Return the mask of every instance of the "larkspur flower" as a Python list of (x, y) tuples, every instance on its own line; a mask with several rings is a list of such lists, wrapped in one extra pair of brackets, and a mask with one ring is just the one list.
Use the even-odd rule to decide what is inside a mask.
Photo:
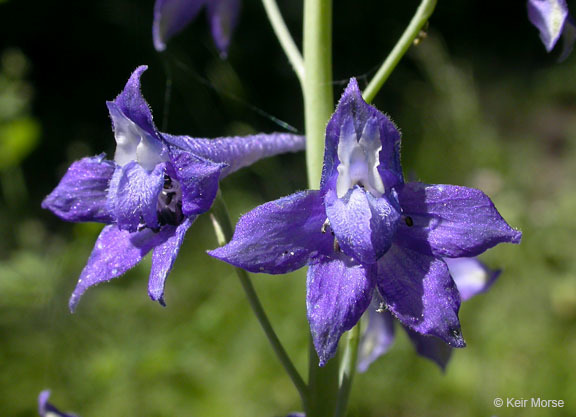
[(41, 417), (78, 417), (77, 415), (65, 413), (62, 412), (55, 407), (48, 401), (50, 396), (50, 390), (44, 390), (39, 394), (38, 401), (38, 412)]
[[(376, 295), (373, 299), (372, 303), (367, 312), (368, 316), (368, 325), (365, 330), (360, 341), (358, 367), (359, 372), (365, 372), (376, 359), (388, 352), (395, 339), (395, 321), (393, 316), (385, 310), (383, 301)], [(462, 301), (466, 301), (476, 295), (487, 291), (493, 284), (500, 274), (500, 270), (492, 271), (476, 258), (443, 258), (456, 285)], [(402, 326), (408, 334), (418, 353), (438, 364), (441, 368), (445, 369), (453, 349), (437, 337), (421, 335), (404, 326)]]
[(382, 297), (386, 308), (404, 325), (418, 334), (436, 336), (453, 347), (465, 346), (458, 317), (460, 295), (442, 258), (475, 256), (498, 243), (506, 242), (519, 243), (522, 233), (511, 228), (500, 215), (489, 198), (479, 190), (451, 185), (432, 185), (404, 182), (400, 161), (400, 134), (389, 118), (363, 100), (356, 81), (352, 78), (327, 126), (324, 162), (320, 190), (307, 190), (261, 205), (240, 218), (232, 240), (226, 245), (209, 252), (212, 256), (252, 272), (282, 274), (308, 265), (307, 284), (307, 314), (315, 347), (322, 366), (335, 354), (340, 336), (355, 325), (369, 305), (375, 292)]
[(102, 231), (70, 299), (70, 310), (74, 310), (82, 294), (90, 287), (121, 275), (138, 264), (148, 252), (153, 251), (149, 287), (149, 296), (164, 305), (163, 295), (166, 278), (172, 267), (186, 232), (198, 215), (209, 210), (217, 193), (219, 179), (262, 158), (286, 152), (302, 150), (305, 145), (304, 137), (290, 134), (260, 134), (251, 136), (203, 139), (163, 134), (156, 129), (147, 103), (140, 93), (140, 77), (147, 67), (141, 65), (131, 76), (124, 89), (115, 100), (107, 103), (112, 121), (117, 144), (114, 160), (107, 160), (104, 155), (84, 158), (72, 164), (59, 184), (43, 202), (42, 207), (50, 210), (65, 221), (80, 222), (93, 221), (107, 224)]
[(212, 34), (215, 43), (222, 56), (226, 57), (229, 46), (232, 33), (236, 26), (240, 9), (240, 0), (156, 0), (154, 8), (153, 33), (154, 46), (157, 51), (162, 51), (166, 49), (166, 42), (173, 36), (185, 28), (198, 14), (204, 6), (206, 6)]
[(547, 51), (550, 52), (555, 46), (562, 35), (564, 38), (564, 44), (560, 59), (564, 59), (572, 50), (576, 37), (576, 27), (569, 13), (568, 7), (565, 0), (528, 0), (528, 14), (530, 22), (539, 30), (541, 39)]

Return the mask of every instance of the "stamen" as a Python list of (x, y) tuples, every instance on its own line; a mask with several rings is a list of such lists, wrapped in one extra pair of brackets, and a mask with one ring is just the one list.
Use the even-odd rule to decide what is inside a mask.
[(338, 241), (335, 237), (334, 239), (333, 246), (334, 252), (338, 253), (342, 252)]
[(321, 228), (321, 232), (324, 233), (326, 233), (327, 229), (330, 225), (329, 219), (326, 219)]
[(181, 223), (184, 217), (182, 211), (182, 194), (179, 182), (165, 174), (163, 188), (162, 192), (159, 194), (157, 207), (158, 221), (160, 226), (167, 225), (177, 225)]

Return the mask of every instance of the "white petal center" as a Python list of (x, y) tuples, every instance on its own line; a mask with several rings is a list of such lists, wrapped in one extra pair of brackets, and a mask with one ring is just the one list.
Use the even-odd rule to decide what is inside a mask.
[(385, 189), (378, 171), (379, 159), (379, 153), (382, 148), (379, 131), (378, 124), (375, 119), (369, 119), (366, 124), (359, 140), (358, 140), (352, 119), (348, 118), (344, 122), (341, 129), (337, 152), (340, 163), (338, 167), (338, 177), (336, 186), (338, 198), (342, 198), (354, 185), (359, 185), (363, 187), (375, 197), (379, 197), (384, 193)]
[(149, 171), (153, 170), (156, 165), (169, 159), (166, 151), (157, 139), (141, 128), (116, 108), (110, 108), (110, 112), (114, 127), (115, 139), (117, 143), (114, 159), (117, 164), (122, 166), (132, 161), (136, 161), (145, 169)]

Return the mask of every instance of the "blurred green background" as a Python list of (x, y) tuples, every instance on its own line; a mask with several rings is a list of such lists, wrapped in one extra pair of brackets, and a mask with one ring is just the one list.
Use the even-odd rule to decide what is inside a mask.
[[(285, 123), (302, 132), (302, 101), (298, 85), (257, 1), (244, 1), (241, 20), (227, 61), (219, 60), (203, 15), (171, 43), (167, 54), (157, 55), (151, 43), (152, 0), (59, 1), (0, 0), (0, 399), (0, 416), (34, 416), (36, 398), (41, 389), (51, 387), (55, 404), (86, 417), (146, 416), (260, 417), (283, 416), (299, 407), (297, 395), (274, 356), (249, 308), (232, 270), (203, 253), (217, 245), (206, 215), (191, 228), (167, 285), (166, 309), (147, 299), (148, 260), (123, 277), (88, 291), (74, 316), (67, 311), (67, 301), (101, 226), (92, 224), (67, 224), (39, 207), (71, 162), (81, 157), (115, 150), (105, 102), (114, 98), (137, 65), (149, 64), (142, 88), (163, 131), (202, 137), (280, 130)], [(388, 354), (355, 380), (349, 415), (358, 417), (483, 416), (576, 416), (576, 238), (576, 56), (557, 64), (557, 53), (546, 54), (535, 29), (528, 23), (524, 1), (500, 2), (442, 0), (432, 20), (428, 38), (408, 54), (374, 102), (394, 119), (403, 132), (404, 174), (431, 183), (449, 183), (480, 187), (491, 196), (505, 218), (525, 233), (521, 246), (501, 245), (482, 256), (485, 263), (505, 271), (491, 291), (466, 303), (460, 312), (468, 348), (456, 352), (445, 374), (415, 354), (404, 333)], [(358, 0), (354, 2), (335, 1), (335, 97), (353, 75), (364, 85), (393, 45), (418, 4), (414, 1), (403, 2)], [(303, 153), (263, 161), (225, 180), (221, 187), (235, 219), (256, 205), (306, 187)], [(302, 372), (307, 368), (304, 270), (282, 277), (254, 276), (254, 282), (280, 336)], [(498, 409), (493, 406), (494, 397), (559, 399), (567, 402), (564, 409)], [(279, 1), (296, 39), (300, 41), (301, 2)], [(173, 94), (166, 96), (167, 78)]]

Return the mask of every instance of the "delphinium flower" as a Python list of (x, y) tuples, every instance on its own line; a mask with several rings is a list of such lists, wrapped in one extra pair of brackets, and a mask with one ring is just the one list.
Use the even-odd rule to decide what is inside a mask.
[(236, 26), (240, 9), (240, 0), (156, 0), (154, 8), (153, 33), (153, 37), (154, 45), (157, 51), (161, 51), (165, 50), (167, 41), (173, 36), (185, 28), (198, 14), (204, 6), (206, 6), (209, 21), (213, 38), (216, 45), (222, 56), (226, 57), (232, 33)]
[[(379, 357), (388, 352), (395, 338), (395, 319), (384, 307), (384, 303), (376, 293), (367, 312), (368, 316), (368, 323), (360, 342), (358, 368), (359, 372), (365, 372), (372, 363)], [(500, 274), (500, 270), (492, 271), (476, 258), (443, 258), (446, 264), (459, 292), (462, 301), (466, 301), (476, 295), (486, 291), (491, 287)], [(452, 348), (437, 337), (421, 335), (404, 326), (402, 326), (409, 336), (419, 354), (437, 363), (444, 370), (452, 353)]]
[(164, 305), (163, 295), (166, 278), (172, 267), (186, 232), (198, 215), (209, 210), (217, 193), (219, 179), (264, 157), (304, 149), (305, 141), (302, 136), (287, 134), (261, 134), (244, 137), (205, 139), (169, 135), (158, 132), (154, 124), (150, 110), (140, 91), (140, 77), (147, 67), (141, 65), (131, 76), (124, 89), (115, 100), (107, 103), (112, 121), (117, 146), (113, 160), (107, 160), (104, 155), (84, 158), (72, 164), (57, 187), (47, 196), (42, 205), (66, 221), (81, 222), (92, 221), (106, 224), (80, 277), (70, 300), (70, 309), (74, 310), (81, 296), (89, 287), (119, 276), (138, 264), (147, 253), (153, 250), (149, 287), (149, 296)]
[(540, 37), (547, 51), (550, 52), (555, 46), (561, 36), (564, 36), (564, 44), (561, 59), (565, 58), (571, 52), (576, 36), (576, 28), (574, 22), (570, 16), (567, 4), (565, 0), (528, 0), (528, 14), (530, 22), (540, 31)]
[(40, 394), (38, 398), (38, 412), (41, 417), (80, 417), (73, 414), (64, 413), (59, 410), (55, 407), (48, 401), (50, 396), (50, 390), (43, 390)]
[(415, 182), (405, 183), (400, 162), (400, 133), (388, 117), (363, 100), (356, 81), (352, 78), (326, 128), (324, 163), (319, 190), (307, 190), (261, 205), (240, 218), (232, 240), (226, 245), (210, 252), (212, 256), (249, 271), (276, 274), (286, 273), (308, 265), (307, 282), (307, 314), (315, 347), (322, 367), (335, 353), (341, 334), (355, 326), (376, 293), (382, 299), (385, 307), (406, 327), (418, 334), (436, 336), (452, 347), (465, 347), (458, 317), (460, 296), (443, 258), (468, 257), (475, 256), (501, 242), (520, 243), (521, 233), (511, 228), (500, 215), (489, 198), (479, 190), (451, 185), (431, 185)]

